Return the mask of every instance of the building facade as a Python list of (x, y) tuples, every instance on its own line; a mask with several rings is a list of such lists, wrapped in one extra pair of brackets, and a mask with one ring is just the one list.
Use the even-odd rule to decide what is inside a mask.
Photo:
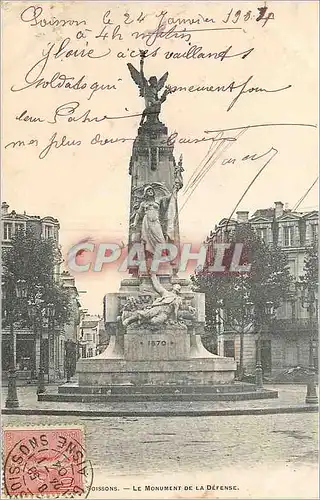
[(109, 344), (110, 338), (110, 332), (108, 332), (103, 319), (102, 318), (99, 322), (98, 340), (98, 344), (96, 348), (97, 355), (101, 353), (106, 349)]
[[(61, 283), (69, 292), (72, 306), (72, 313), (70, 323), (61, 327), (57, 328), (53, 322), (44, 321), (42, 335), (43, 357), (43, 364), (46, 381), (53, 382), (64, 378), (66, 374), (66, 351), (72, 344), (77, 345), (80, 318), (79, 313), (80, 305), (74, 279), (67, 271), (60, 273), (60, 267), (58, 264), (54, 271), (56, 281)], [(51, 216), (42, 217), (25, 213), (19, 214), (13, 210), (9, 211), (9, 205), (3, 201), (1, 208), (1, 239), (3, 252), (10, 247), (12, 239), (16, 231), (30, 229), (40, 238), (52, 238), (59, 246), (59, 221)], [(39, 370), (40, 356), (40, 338), (33, 328), (20, 328), (19, 323), (15, 323), (16, 343), (15, 355), (18, 378), (29, 380), (36, 379)], [(12, 342), (9, 327), (2, 329), (2, 369), (4, 376), (9, 368), (10, 358), (10, 346)]]
[[(281, 201), (275, 203), (273, 208), (257, 210), (250, 218), (248, 211), (239, 211), (236, 218), (229, 220), (223, 218), (211, 233), (206, 242), (209, 247), (212, 243), (227, 242), (230, 236), (238, 224), (249, 224), (267, 245), (276, 245), (287, 253), (290, 272), (295, 283), (304, 273), (304, 266), (307, 248), (318, 242), (318, 212), (295, 212), (285, 207)], [(313, 336), (313, 346), (314, 366), (318, 368), (318, 349), (317, 296), (315, 306), (315, 314), (312, 321), (306, 308), (302, 306), (294, 286), (289, 300), (283, 302), (281, 306), (276, 311), (274, 320), (270, 323), (270, 327), (263, 331), (261, 339), (261, 353), (263, 370), (265, 374), (275, 374), (289, 368), (298, 367), (307, 367), (309, 363), (309, 350), (310, 336)], [(218, 354), (233, 357), (239, 364), (240, 356), (240, 335), (222, 322), (217, 326), (218, 338)], [(243, 357), (246, 373), (253, 373), (255, 368), (257, 337), (253, 329), (249, 327), (244, 336)]]
[(104, 329), (103, 322), (99, 316), (87, 314), (83, 316), (80, 325), (79, 348), (79, 357), (84, 358), (93, 357), (100, 353), (100, 345), (101, 335)]

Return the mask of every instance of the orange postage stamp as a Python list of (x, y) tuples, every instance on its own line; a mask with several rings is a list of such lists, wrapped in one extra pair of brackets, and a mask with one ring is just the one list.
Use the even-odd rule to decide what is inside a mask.
[(17, 496), (49, 496), (59, 497), (64, 496), (71, 497), (75, 496), (86, 497), (90, 489), (92, 481), (92, 468), (90, 462), (86, 460), (86, 454), (84, 446), (84, 434), (81, 427), (51, 427), (29, 428), (4, 428), (3, 435), (4, 467), (3, 466), (4, 489), (8, 497)]

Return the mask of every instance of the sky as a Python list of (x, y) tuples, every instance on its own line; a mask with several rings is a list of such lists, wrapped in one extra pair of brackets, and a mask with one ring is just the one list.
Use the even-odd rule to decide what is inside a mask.
[[(90, 10), (87, 3), (40, 4), (36, 12), (30, 3), (19, 2), (5, 5), (3, 27), (3, 144), (2, 197), (15, 211), (43, 216), (50, 215), (60, 220), (60, 240), (64, 256), (74, 244), (85, 238), (107, 242), (127, 241), (130, 188), (128, 169), (133, 143), (89, 144), (98, 133), (101, 138), (135, 138), (140, 116), (86, 123), (68, 121), (68, 116), (54, 118), (56, 110), (71, 102), (78, 107), (71, 116), (77, 118), (90, 110), (90, 117), (136, 115), (143, 111), (143, 102), (126, 66), (128, 62), (139, 68), (139, 58), (130, 56), (142, 48), (158, 52), (144, 61), (146, 76), (169, 74), (168, 84), (179, 87), (235, 85), (239, 90), (193, 92), (175, 91), (162, 106), (161, 118), (171, 133), (178, 132), (178, 138), (203, 138), (205, 130), (216, 130), (265, 124), (279, 125), (249, 128), (213, 163), (192, 193), (187, 184), (208, 154), (209, 142), (175, 143), (175, 157), (183, 156), (185, 188), (179, 192), (181, 240), (198, 245), (223, 217), (229, 217), (249, 184), (266, 162), (270, 160), (236, 209), (252, 212), (260, 208), (272, 207), (275, 201), (282, 201), (291, 209), (316, 179), (318, 154), (317, 145), (318, 76), (317, 4), (309, 2), (272, 2), (273, 20), (257, 22), (259, 4), (249, 3), (124, 3), (97, 2)], [(100, 273), (75, 274), (82, 305), (93, 314), (101, 314), (103, 295), (118, 289), (123, 273), (104, 268)], [(173, 28), (179, 34), (166, 38), (136, 40), (134, 33), (153, 33), (161, 21), (168, 31)], [(83, 76), (86, 88), (79, 90), (42, 84), (58, 73), (61, 81), (75, 82)], [(316, 210), (318, 203), (318, 188), (316, 184), (298, 210)], [(169, 53), (183, 54), (195, 45), (207, 58), (168, 57)], [(81, 143), (50, 148), (44, 155), (53, 134), (59, 146), (62, 139)], [(95, 84), (115, 85), (117, 89), (92, 92), (88, 87)], [(256, 160), (242, 160), (244, 155), (262, 156)], [(248, 92), (242, 93), (230, 109), (230, 105), (242, 88)], [(10, 143), (23, 140), (26, 145), (13, 147)], [(239, 134), (237, 130), (227, 132), (233, 137)], [(187, 26), (189, 36), (180, 36)], [(277, 92), (266, 92), (256, 89), (281, 90)], [(20, 34), (13, 41), (12, 32)], [(208, 57), (209, 52), (221, 55)], [(32, 122), (30, 117), (42, 119)], [(59, 26), (52, 26), (59, 19)]]

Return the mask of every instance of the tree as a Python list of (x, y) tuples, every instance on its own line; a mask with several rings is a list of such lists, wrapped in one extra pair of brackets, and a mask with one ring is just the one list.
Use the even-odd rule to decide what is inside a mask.
[(306, 251), (306, 255), (304, 261), (304, 275), (300, 277), (300, 281), (305, 282), (309, 288), (314, 289), (312, 290), (317, 290), (318, 286), (318, 275), (319, 277), (318, 269), (319, 265), (318, 258), (318, 246), (315, 242), (312, 246), (308, 247)]
[(240, 376), (243, 375), (243, 345), (244, 335), (252, 325), (252, 317), (248, 310), (248, 304), (253, 304), (255, 313), (254, 323), (260, 327), (266, 325), (269, 319), (265, 310), (266, 302), (272, 302), (274, 309), (278, 308), (283, 300), (288, 296), (290, 284), (292, 279), (289, 272), (287, 257), (285, 253), (277, 247), (266, 245), (257, 235), (249, 224), (239, 224), (230, 238), (230, 248), (226, 250), (223, 265), (231, 262), (234, 249), (236, 243), (243, 243), (243, 250), (240, 265), (251, 264), (250, 272), (244, 273), (232, 273), (228, 272), (217, 274), (211, 274), (205, 270), (196, 272), (191, 278), (195, 289), (206, 294), (206, 324), (213, 324), (219, 310), (223, 309), (223, 324), (240, 333), (240, 364), (239, 368)]
[(29, 317), (29, 305), (35, 302), (36, 298), (40, 300), (43, 308), (53, 305), (55, 311), (54, 320), (57, 325), (62, 326), (69, 321), (71, 312), (70, 297), (68, 293), (56, 280), (55, 273), (61, 261), (61, 255), (56, 243), (53, 239), (42, 239), (30, 229), (26, 231), (18, 231), (12, 239), (11, 246), (3, 250), (3, 284), (6, 290), (12, 291), (17, 284), (23, 282), (25, 290), (24, 300), (18, 299), (14, 293), (7, 293), (3, 306), (3, 322), (5, 326), (8, 322), (8, 312), (14, 311), (14, 322), (18, 321), (25, 325), (31, 325), (31, 320)]
[(318, 276), (319, 275), (318, 268), (318, 247), (317, 243), (315, 243), (306, 249), (306, 255), (304, 261), (304, 274), (298, 278), (300, 279), (296, 284), (297, 288), (300, 289), (302, 306), (306, 308), (309, 313), (310, 329), (310, 366), (314, 365), (311, 362), (311, 358), (313, 350), (312, 346), (313, 338), (313, 332), (314, 328), (313, 321), (314, 315), (317, 320), (317, 315), (318, 311), (317, 304)]

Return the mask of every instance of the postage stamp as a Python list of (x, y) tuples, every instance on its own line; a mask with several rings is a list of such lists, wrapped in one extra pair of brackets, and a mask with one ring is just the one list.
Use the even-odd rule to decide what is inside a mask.
[(61, 498), (61, 496), (86, 498), (91, 488), (93, 477), (92, 465), (86, 458), (86, 452), (84, 446), (84, 433), (82, 427), (60, 427), (48, 427), (4, 428), (3, 433), (3, 473), (4, 493), (9, 497), (30, 496), (38, 498), (51, 497)]

